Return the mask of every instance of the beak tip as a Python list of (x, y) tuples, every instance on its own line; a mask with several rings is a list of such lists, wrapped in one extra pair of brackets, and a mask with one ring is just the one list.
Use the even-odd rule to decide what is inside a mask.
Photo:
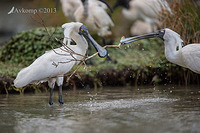
[(99, 55), (101, 58), (105, 58), (103, 57), (107, 56), (108, 53), (106, 49), (104, 51), (100, 52), (99, 51)]
[(122, 44), (124, 44), (123, 39), (125, 39), (125, 36), (122, 36), (120, 42)]
[(122, 40), (120, 40), (120, 42), (122, 45), (126, 43)]

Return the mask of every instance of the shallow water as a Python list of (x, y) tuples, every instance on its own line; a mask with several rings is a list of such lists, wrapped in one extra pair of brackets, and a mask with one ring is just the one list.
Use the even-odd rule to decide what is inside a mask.
[(187, 87), (159, 86), (155, 87), (151, 86), (147, 86), (143, 87), (117, 88), (106, 88), (94, 90), (63, 91), (64, 106), (60, 106), (57, 101), (57, 92), (54, 92), (54, 105), (49, 107), (48, 103), (49, 93), (35, 94), (25, 94), (24, 96), (14, 95), (4, 96), (6, 95), (0, 95), (0, 132), (5, 133), (56, 133), (91, 133), (95, 132), (104, 133), (138, 133), (176, 133), (181, 132), (186, 133), (190, 132), (193, 133), (200, 132), (200, 91), (199, 87)]

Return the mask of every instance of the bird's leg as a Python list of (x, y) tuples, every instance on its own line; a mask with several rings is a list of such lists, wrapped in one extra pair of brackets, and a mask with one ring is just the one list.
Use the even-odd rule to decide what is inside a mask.
[(64, 104), (62, 97), (62, 85), (60, 85), (59, 88), (59, 101), (60, 105)]
[(52, 99), (53, 92), (53, 88), (50, 88), (50, 95), (49, 104), (52, 105), (53, 105), (53, 97)]
[(54, 78), (53, 78), (48, 81), (48, 85), (50, 89), (50, 95), (49, 104), (52, 105), (53, 105), (53, 97), (52, 99), (53, 91), (56, 79)]

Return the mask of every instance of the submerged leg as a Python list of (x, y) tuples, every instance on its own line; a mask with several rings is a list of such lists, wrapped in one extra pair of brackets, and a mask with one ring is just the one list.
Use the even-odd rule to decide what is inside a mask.
[(53, 105), (53, 97), (52, 99), (53, 92), (53, 88), (49, 88), (52, 89), (50, 91), (50, 95), (49, 104), (52, 105)]
[(58, 77), (57, 77), (56, 81), (57, 79), (57, 84), (59, 87), (59, 99), (58, 100), (61, 105), (65, 103), (63, 103), (62, 94), (62, 87), (64, 78), (63, 75), (61, 75)]
[(49, 104), (52, 105), (53, 105), (53, 100), (52, 95), (53, 97), (53, 91), (55, 84), (56, 79), (54, 78), (53, 78), (48, 81), (48, 85), (50, 88), (50, 95)]
[(64, 104), (62, 97), (62, 86), (59, 86), (59, 102), (61, 105)]

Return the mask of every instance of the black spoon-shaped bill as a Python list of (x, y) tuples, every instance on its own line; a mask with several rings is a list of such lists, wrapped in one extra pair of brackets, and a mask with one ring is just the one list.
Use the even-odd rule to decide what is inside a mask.
[(79, 33), (80, 34), (84, 36), (89, 42), (92, 42), (90, 43), (94, 46), (98, 53), (100, 57), (105, 57), (107, 54), (108, 53), (106, 49), (100, 46), (92, 37), (89, 33), (86, 26), (84, 25), (83, 24), (80, 28)]

